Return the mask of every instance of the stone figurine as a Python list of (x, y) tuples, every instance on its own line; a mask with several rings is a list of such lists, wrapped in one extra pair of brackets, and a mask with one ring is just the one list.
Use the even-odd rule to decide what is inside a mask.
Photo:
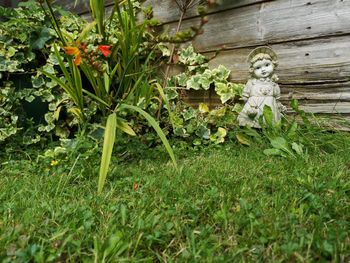
[(286, 107), (279, 102), (280, 96), (280, 89), (277, 83), (275, 83), (278, 79), (274, 71), (278, 65), (277, 56), (271, 48), (267, 47), (258, 47), (251, 52), (248, 57), (248, 61), (250, 65), (250, 70), (251, 77), (246, 84), (243, 91), (243, 99), (245, 102), (243, 109), (238, 117), (239, 126), (247, 126), (256, 128), (260, 128), (259, 119), (263, 114), (264, 105), (267, 105), (271, 107), (273, 115), (273, 121), (276, 122), (281, 119), (281, 113), (285, 111)]

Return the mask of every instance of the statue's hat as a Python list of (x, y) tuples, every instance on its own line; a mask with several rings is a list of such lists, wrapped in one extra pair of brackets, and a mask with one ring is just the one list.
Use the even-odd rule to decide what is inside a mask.
[(266, 54), (270, 56), (272, 60), (277, 60), (277, 56), (275, 52), (269, 47), (265, 46), (261, 46), (256, 48), (252, 51), (249, 53), (247, 61), (250, 62), (251, 62), (254, 57), (259, 54)]

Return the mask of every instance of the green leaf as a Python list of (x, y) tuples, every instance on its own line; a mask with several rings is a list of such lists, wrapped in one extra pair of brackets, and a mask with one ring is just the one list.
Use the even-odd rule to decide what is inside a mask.
[(117, 118), (117, 123), (116, 127), (122, 131), (132, 136), (136, 136), (136, 134), (133, 130), (128, 124), (126, 121), (120, 118)]
[(39, 35), (32, 35), (30, 42), (30, 47), (33, 49), (39, 50), (43, 49), (47, 41), (51, 39), (52, 37), (49, 29), (45, 27), (40, 31)]
[(80, 42), (86, 38), (87, 36), (96, 25), (96, 21), (91, 21), (93, 22), (88, 23), (84, 29), (83, 29), (79, 35), (78, 39), (75, 41)]
[(7, 52), (6, 56), (10, 58), (11, 57), (15, 55), (17, 51), (16, 49), (10, 46), (7, 51)]
[(264, 119), (266, 123), (269, 127), (273, 127), (273, 113), (271, 107), (267, 105), (264, 105), (263, 109), (263, 113)]
[(165, 104), (166, 105), (170, 120), (171, 123), (173, 128), (175, 127), (175, 118), (170, 106), (169, 101), (164, 92), (162, 86), (158, 83), (155, 84), (155, 85), (159, 93)]
[(228, 100), (232, 99), (236, 96), (236, 92), (233, 87), (231, 83), (216, 82), (215, 85), (215, 89), (216, 93), (220, 96), (220, 99), (222, 103), (226, 103)]
[(192, 143), (194, 144), (192, 145), (198, 146), (202, 144), (201, 140), (197, 138), (195, 139), (194, 139)]
[(211, 82), (210, 79), (203, 75), (201, 75), (199, 79), (199, 83), (204, 90), (208, 90), (210, 87)]
[(205, 139), (209, 139), (211, 133), (210, 129), (209, 129), (205, 126), (202, 124), (200, 124), (197, 129), (196, 131), (196, 135), (201, 138)]
[(225, 66), (221, 65), (219, 67), (213, 70), (212, 71), (213, 76), (215, 80), (215, 81), (224, 82), (227, 80), (230, 74), (230, 70), (228, 70)]
[(266, 155), (269, 156), (284, 156), (283, 152), (281, 150), (272, 148), (270, 149), (266, 149), (262, 152)]
[(210, 136), (210, 140), (214, 142), (216, 144), (223, 143), (225, 140), (225, 138), (227, 134), (227, 130), (221, 127), (219, 127), (217, 132), (215, 134), (211, 135)]
[(277, 149), (284, 149), (288, 148), (288, 145), (286, 140), (282, 137), (277, 137), (272, 139), (271, 138), (271, 142), (270, 140), (272, 146)]
[(203, 103), (200, 103), (198, 107), (199, 112), (202, 113), (208, 113), (209, 111), (209, 106), (208, 108), (207, 104)]
[(298, 155), (302, 156), (303, 154), (303, 148), (302, 144), (299, 144), (295, 142), (292, 143), (292, 148)]
[(117, 124), (117, 117), (115, 113), (113, 113), (108, 116), (104, 135), (104, 141), (102, 155), (100, 168), (98, 184), (98, 195), (102, 192), (105, 182), (111, 158), (114, 145), (115, 141)]
[(184, 112), (182, 114), (183, 116), (186, 121), (196, 117), (196, 111), (191, 107), (189, 108)]
[(299, 105), (298, 100), (294, 99), (292, 99), (290, 103), (290, 105), (294, 111), (298, 112), (299, 110)]
[(201, 89), (200, 82), (200, 75), (195, 75), (193, 76), (187, 81), (186, 86), (188, 89), (200, 90)]
[(186, 87), (187, 84), (186, 84), (189, 78), (188, 77), (185, 73), (183, 73), (178, 75), (177, 74), (176, 79), (177, 81), (179, 86)]
[(165, 89), (164, 92), (166, 97), (168, 101), (176, 99), (178, 97), (178, 93), (175, 88), (171, 88), (169, 87)]
[(296, 135), (296, 131), (297, 133), (298, 126), (297, 122), (293, 121), (293, 122), (288, 130), (287, 135), (288, 138), (291, 139), (295, 137)]
[(250, 142), (248, 138), (248, 137), (241, 133), (237, 133), (236, 136), (237, 141), (242, 144), (245, 145), (250, 146)]
[(291, 150), (290, 149), (286, 140), (282, 137), (271, 138), (270, 141), (271, 145), (276, 149), (282, 150), (283, 151), (289, 154), (290, 156), (295, 157), (295, 156)]
[(123, 108), (132, 110), (137, 112), (141, 114), (149, 123), (154, 129), (157, 133), (168, 153), (173, 162), (174, 166), (178, 171), (178, 167), (176, 159), (173, 151), (164, 133), (155, 119), (150, 115), (146, 112), (140, 108), (135, 106), (126, 104), (122, 104), (121, 106), (120, 104), (120, 109), (124, 109)]

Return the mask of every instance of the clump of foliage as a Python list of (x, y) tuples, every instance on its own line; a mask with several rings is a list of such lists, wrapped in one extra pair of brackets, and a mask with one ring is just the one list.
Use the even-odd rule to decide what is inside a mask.
[[(24, 143), (32, 143), (41, 140), (40, 134), (47, 134), (51, 132), (59, 136), (68, 136), (70, 127), (76, 124), (67, 114), (62, 119), (57, 112), (63, 112), (63, 105), (68, 103), (66, 95), (59, 90), (57, 83), (47, 78), (37, 71), (41, 67), (53, 74), (62, 74), (57, 68), (57, 61), (52, 53), (53, 44), (57, 39), (56, 33), (47, 19), (45, 13), (36, 1), (20, 2), (18, 8), (13, 9), (0, 7), (0, 16), (3, 21), (0, 25), (0, 85), (1, 89), (0, 104), (0, 143), (19, 132), (25, 135)], [(71, 13), (58, 9), (54, 9), (61, 16), (62, 28), (68, 34), (74, 35), (83, 27), (84, 21)], [(33, 108), (43, 107), (41, 111), (33, 111)]]
[[(172, 123), (173, 134), (186, 140), (197, 146), (203, 144), (213, 143), (218, 144), (224, 142), (230, 130), (237, 129), (238, 127), (236, 119), (241, 107), (239, 100), (244, 86), (240, 84), (235, 84), (229, 81), (230, 71), (225, 67), (221, 65), (217, 68), (213, 69), (209, 69), (208, 58), (200, 54), (195, 52), (193, 46), (191, 45), (186, 48), (178, 52), (178, 65), (182, 66), (185, 71), (169, 78), (165, 92), (169, 103), (168, 107), (170, 107), (173, 113), (171, 117)], [(204, 103), (200, 103), (197, 109), (187, 105), (181, 100), (185, 92), (192, 90), (208, 90), (213, 88), (223, 104), (215, 109), (210, 110), (208, 106)]]
[[(154, 85), (153, 77), (155, 73), (154, 62), (157, 58), (156, 52), (158, 48), (158, 44), (153, 37), (146, 29), (150, 24), (148, 19), (138, 24), (133, 3), (131, 0), (114, 4), (110, 17), (105, 18), (105, 1), (89, 1), (92, 12), (93, 21), (86, 25), (85, 29), (80, 32), (77, 38), (73, 38), (63, 33), (52, 9), (49, 1), (45, 1), (52, 24), (59, 38), (59, 43), (54, 48), (54, 53), (64, 77), (62, 78), (45, 70), (40, 71), (61, 87), (73, 103), (71, 110), (82, 125), (88, 122), (84, 107), (91, 101), (97, 105), (102, 116), (106, 117), (106, 121), (98, 187), (98, 192), (101, 193), (106, 177), (116, 137), (116, 129), (131, 135), (136, 134), (125, 118), (128, 112), (137, 112), (152, 126), (167, 150), (175, 166), (176, 162), (173, 152), (162, 130), (155, 119), (139, 105), (140, 100), (144, 103), (146, 108), (155, 91), (162, 93), (161, 85)], [(83, 85), (83, 75), (87, 80), (86, 85)]]

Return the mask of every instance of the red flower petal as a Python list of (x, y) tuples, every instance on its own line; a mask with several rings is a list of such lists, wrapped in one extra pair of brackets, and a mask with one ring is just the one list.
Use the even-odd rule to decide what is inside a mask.
[(99, 47), (98, 45), (98, 50), (100, 50), (102, 54), (106, 57), (108, 57), (111, 52), (110, 47), (109, 45), (100, 45)]

